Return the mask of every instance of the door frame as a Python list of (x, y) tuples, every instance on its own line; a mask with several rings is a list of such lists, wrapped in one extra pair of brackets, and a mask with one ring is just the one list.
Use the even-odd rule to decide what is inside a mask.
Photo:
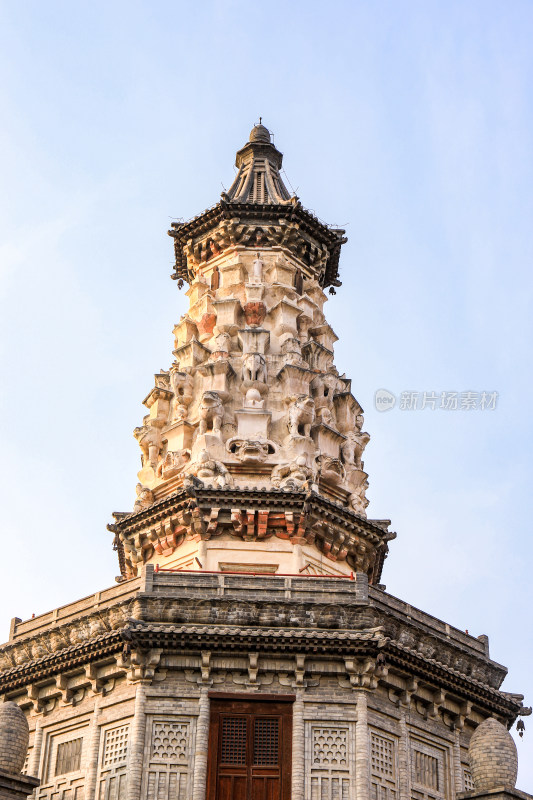
[(282, 774), (281, 789), (281, 800), (290, 800), (292, 789), (291, 785), (292, 769), (292, 705), (297, 697), (292, 694), (275, 694), (237, 693), (213, 691), (209, 691), (210, 707), (208, 747), (208, 763), (206, 793), (207, 800), (216, 800), (218, 768), (218, 738), (219, 734), (218, 713), (222, 711), (230, 710), (230, 703), (235, 702), (235, 713), (239, 713), (238, 708), (238, 703), (255, 704), (269, 704), (287, 707), (282, 711), (283, 721), (281, 749), (280, 753)]

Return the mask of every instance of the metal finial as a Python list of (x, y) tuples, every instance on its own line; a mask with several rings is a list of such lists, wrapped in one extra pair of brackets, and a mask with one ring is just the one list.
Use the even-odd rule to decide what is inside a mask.
[(262, 118), (260, 115), (259, 120), (259, 124), (262, 124)]

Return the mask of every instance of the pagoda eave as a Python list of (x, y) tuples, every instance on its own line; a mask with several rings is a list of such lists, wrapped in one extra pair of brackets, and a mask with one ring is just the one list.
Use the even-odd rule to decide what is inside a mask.
[[(281, 204), (228, 202), (223, 200), (186, 223), (173, 222), (168, 233), (175, 241), (175, 252), (176, 258), (174, 279), (190, 282), (195, 274), (188, 264), (184, 248), (188, 242), (206, 236), (225, 220), (232, 221), (236, 224), (257, 224), (264, 227), (264, 237), (271, 237), (273, 226), (283, 229), (289, 223), (327, 249), (329, 254), (323, 276), (320, 282), (322, 287), (339, 286), (338, 271), (341, 246), (347, 242), (344, 230), (328, 226), (303, 207), (298, 201)], [(236, 236), (226, 247), (242, 244), (257, 249), (265, 246), (266, 242), (251, 241), (244, 236), (240, 238)], [(277, 244), (270, 239), (267, 246)], [(255, 227), (252, 233), (256, 233)]]

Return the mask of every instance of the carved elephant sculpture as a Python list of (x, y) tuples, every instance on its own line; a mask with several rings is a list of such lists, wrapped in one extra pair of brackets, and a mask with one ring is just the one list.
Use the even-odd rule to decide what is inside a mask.
[(258, 353), (249, 353), (243, 357), (242, 374), (243, 380), (248, 381), (257, 381), (266, 382), (267, 375), (266, 372), (266, 363), (264, 357)]
[(289, 417), (288, 422), (289, 434), (292, 436), (310, 436), (311, 427), (315, 419), (315, 407), (313, 399), (307, 395), (300, 395), (293, 399), (289, 408), (288, 415)]

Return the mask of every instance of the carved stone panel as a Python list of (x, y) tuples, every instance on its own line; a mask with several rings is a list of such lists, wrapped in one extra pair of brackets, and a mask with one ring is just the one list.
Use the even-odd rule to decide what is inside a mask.
[(101, 800), (122, 800), (126, 797), (127, 765), (129, 730), (129, 723), (125, 724), (115, 724), (102, 731), (101, 740), (101, 747), (99, 763), (100, 767), (97, 782), (97, 797)]
[(306, 777), (305, 800), (347, 800), (355, 796), (355, 732), (353, 723), (319, 722), (307, 722), (306, 738), (305, 771)]
[(44, 756), (41, 774), (41, 785), (36, 791), (36, 800), (54, 800), (61, 794), (65, 800), (82, 800), (84, 795), (85, 777), (84, 771), (87, 758), (89, 724), (79, 725), (71, 724), (52, 731), (46, 736), (44, 744)]
[(193, 741), (193, 721), (186, 717), (153, 717), (148, 721), (145, 754), (145, 759), (142, 796), (144, 800), (183, 800), (190, 797), (191, 789)]

